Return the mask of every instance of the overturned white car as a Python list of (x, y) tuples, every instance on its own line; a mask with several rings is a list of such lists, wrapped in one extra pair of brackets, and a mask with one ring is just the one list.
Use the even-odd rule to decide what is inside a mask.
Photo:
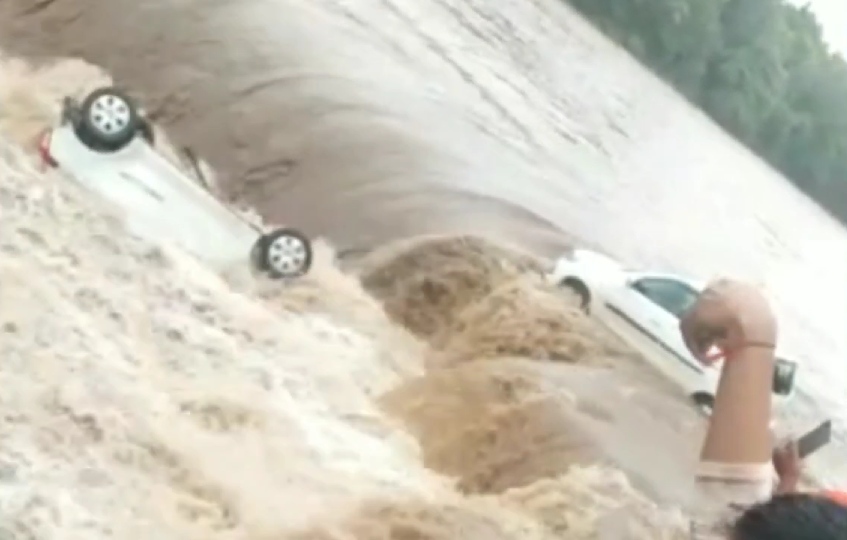
[(62, 169), (82, 185), (122, 209), (129, 227), (134, 233), (153, 241), (172, 241), (219, 270), (247, 258), (255, 269), (273, 278), (295, 278), (308, 273), (312, 263), (312, 246), (309, 237), (295, 229), (279, 228), (265, 233), (220, 201), (205, 187), (194, 181), (153, 147), (153, 128), (135, 102), (123, 91), (110, 87), (95, 89), (80, 103), (65, 97), (59, 124), (43, 133), (39, 140), (39, 152), (45, 164)]

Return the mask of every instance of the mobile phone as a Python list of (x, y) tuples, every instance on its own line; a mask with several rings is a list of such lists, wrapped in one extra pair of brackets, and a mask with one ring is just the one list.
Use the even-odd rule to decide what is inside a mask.
[(797, 443), (799, 457), (803, 459), (815, 452), (830, 442), (832, 433), (832, 420), (826, 420), (819, 425), (802, 436)]

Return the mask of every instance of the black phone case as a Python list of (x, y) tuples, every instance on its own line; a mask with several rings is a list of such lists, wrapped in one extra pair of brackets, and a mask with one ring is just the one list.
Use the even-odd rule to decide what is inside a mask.
[(818, 426), (801, 437), (797, 442), (799, 457), (805, 458), (818, 450), (830, 442), (832, 433), (832, 424), (831, 420), (826, 420)]

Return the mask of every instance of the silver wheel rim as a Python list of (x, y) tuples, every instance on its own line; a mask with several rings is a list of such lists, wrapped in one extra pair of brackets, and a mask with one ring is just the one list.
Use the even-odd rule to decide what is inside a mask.
[(89, 113), (90, 123), (102, 133), (108, 135), (113, 135), (124, 130), (129, 126), (131, 119), (131, 112), (130, 105), (122, 98), (113, 94), (105, 94), (96, 98), (92, 103)]
[(274, 271), (282, 275), (294, 275), (302, 272), (307, 262), (308, 256), (308, 249), (303, 240), (294, 236), (285, 235), (274, 239), (268, 247), (267, 252), (267, 257), (269, 265)]

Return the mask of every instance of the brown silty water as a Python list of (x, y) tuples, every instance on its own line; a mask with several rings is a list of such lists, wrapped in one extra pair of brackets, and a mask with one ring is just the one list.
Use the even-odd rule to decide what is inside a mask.
[[(512, 272), (512, 252), (466, 240), (440, 241), (417, 253), (414, 246), (381, 248), (362, 264), (365, 288), (431, 352), (420, 370), (412, 360), (389, 392), (374, 391), (380, 402), (420, 443), (427, 468), (458, 478), (460, 492), (472, 495), (395, 502), (365, 501), (358, 514), (339, 502), (339, 529), (358, 539), (398, 533), (391, 527), (416, 526), (429, 538), (449, 538), (472, 529), (481, 538), (495, 538), (525, 526), (499, 505), (510, 500), (546, 527), (592, 538), (595, 530), (576, 531), (574, 512), (614, 507), (608, 502), (624, 491), (608, 473), (558, 478), (577, 464), (614, 462), (650, 495), (664, 501), (683, 501), (700, 426), (696, 416), (606, 337), (563, 306), (554, 292), (522, 275), (540, 270), (534, 255), (555, 253), (572, 240), (565, 231), (630, 259), (695, 268), (707, 274), (721, 268), (744, 276), (761, 275), (762, 258), (785, 270), (774, 281), (808, 271), (800, 262), (828, 250), (833, 269), (843, 268), (847, 255), (835, 246), (841, 232), (791, 191), (770, 190), (758, 199), (766, 226), (750, 215), (744, 193), (728, 202), (718, 195), (728, 175), (719, 163), (735, 159), (733, 169), (764, 191), (771, 174), (727, 144), (696, 155), (706, 137), (716, 137), (675, 98), (566, 9), (553, 2), (461, 3), (368, 2), (192, 1), (154, 3), (62, 1), (35, 4), (9, 0), (0, 5), (0, 46), (24, 57), (81, 56), (105, 67), (120, 83), (135, 90), (174, 138), (193, 146), (216, 167), (230, 196), (246, 200), (271, 219), (327, 236), (341, 248), (369, 248), (427, 232), (479, 232), (530, 251)], [(353, 308), (347, 302), (356, 285), (344, 281), (331, 302), (320, 273), (278, 301), (290, 309), (324, 312), (388, 343), (404, 339), (383, 335), (386, 324), (368, 296)], [(808, 214), (826, 248), (800, 248), (799, 232), (787, 227), (774, 236), (768, 229), (787, 208)], [(756, 248), (720, 246), (723, 260), (715, 261), (713, 237), (730, 231)], [(667, 222), (687, 224), (688, 242), (668, 234)], [(675, 154), (668, 156), (668, 134), (674, 129)], [(681, 189), (675, 175), (691, 181)], [(837, 313), (823, 302), (822, 313)]]

